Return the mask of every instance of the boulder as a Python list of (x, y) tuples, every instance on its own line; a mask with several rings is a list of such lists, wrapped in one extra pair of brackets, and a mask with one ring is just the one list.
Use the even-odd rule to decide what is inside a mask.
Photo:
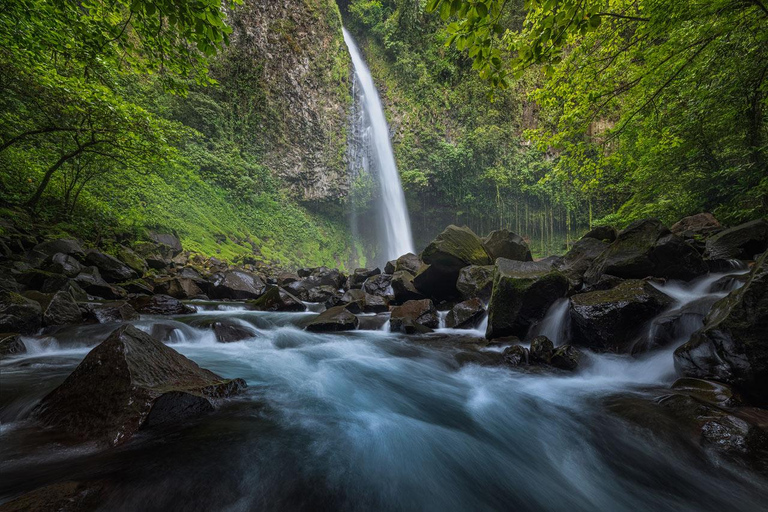
[(706, 235), (720, 229), (721, 225), (711, 213), (701, 213), (691, 216), (685, 217), (670, 227), (670, 231), (675, 234), (685, 238), (691, 238), (697, 235)]
[(77, 240), (69, 239), (56, 239), (52, 240), (46, 241), (36, 245), (33, 250), (47, 256), (52, 256), (57, 253), (61, 253), (73, 257), (82, 262), (85, 258), (85, 252), (80, 244)]
[(473, 298), (456, 304), (449, 312), (446, 317), (446, 326), (450, 328), (465, 329), (474, 329), (480, 324), (486, 313), (483, 303), (478, 298)]
[(568, 289), (568, 282), (565, 276), (549, 264), (537, 262), (523, 262), (499, 258), (496, 263), (492, 292), (488, 310), (488, 325), (486, 336), (489, 339), (512, 335), (524, 338), (530, 327), (541, 319), (556, 300), (565, 296)]
[(0, 294), (0, 332), (16, 332), (22, 334), (34, 334), (42, 327), (42, 309), (39, 303), (14, 292), (2, 291)]
[(493, 261), (499, 258), (521, 261), (532, 261), (531, 252), (526, 242), (518, 235), (506, 229), (502, 229), (491, 232), (483, 241), (484, 246)]
[(378, 331), (382, 329), (389, 320), (389, 314), (378, 314), (376, 315), (370, 315), (362, 316), (358, 317), (359, 322), (358, 326), (358, 330)]
[(138, 312), (143, 314), (166, 315), (188, 314), (195, 313), (195, 309), (182, 303), (179, 300), (167, 295), (157, 294), (159, 295), (137, 297), (129, 302), (132, 307)]
[(236, 342), (255, 337), (254, 333), (248, 329), (242, 326), (227, 320), (221, 320), (213, 323), (212, 328), (218, 342), (223, 343)]
[(760, 258), (750, 274), (750, 278), (744, 286), (717, 302), (707, 316), (702, 329), (693, 334), (690, 340), (675, 350), (675, 365), (686, 376), (720, 381), (731, 384), (763, 404), (768, 403), (768, 329), (768, 251)]
[(456, 287), (463, 298), (477, 297), (485, 301), (489, 300), (491, 293), (495, 268), (492, 264), (483, 266), (471, 265), (461, 269), (456, 283)]
[(306, 307), (299, 299), (279, 286), (273, 286), (268, 289), (266, 293), (257, 299), (248, 302), (248, 308), (263, 311), (305, 311)]
[(43, 264), (43, 270), (57, 274), (61, 274), (71, 278), (75, 277), (82, 271), (83, 267), (75, 257), (62, 253), (56, 253), (48, 258)]
[(300, 280), (299, 274), (291, 273), (282, 273), (277, 276), (277, 283), (281, 288), (289, 284)]
[(318, 267), (311, 270), (310, 274), (306, 276), (313, 285), (326, 285), (331, 286), (337, 290), (341, 289), (345, 285), (346, 278), (338, 269), (330, 269), (326, 267)]
[(504, 350), (502, 354), (502, 358), (505, 364), (515, 367), (528, 365), (529, 361), (529, 351), (525, 347), (518, 345), (512, 345)]
[(139, 276), (143, 276), (147, 271), (149, 267), (145, 259), (141, 257), (138, 253), (127, 247), (120, 245), (117, 249), (117, 255), (119, 260), (123, 262), (129, 267), (135, 271)]
[(367, 279), (362, 287), (362, 289), (365, 293), (376, 296), (384, 297), (390, 300), (394, 298), (393, 289), (391, 285), (392, 278), (393, 276), (385, 274), (378, 274)]
[(54, 294), (50, 302), (44, 311), (43, 318), (45, 326), (58, 326), (74, 324), (80, 324), (83, 320), (81, 311), (77, 304), (69, 293), (64, 291), (60, 291)]
[(432, 329), (437, 328), (439, 324), (438, 314), (432, 301), (428, 299), (410, 300), (401, 305), (392, 308), (390, 318), (390, 331), (395, 332), (402, 332), (410, 334)]
[(609, 244), (615, 241), (617, 237), (617, 233), (616, 229), (611, 226), (596, 226), (586, 233), (581, 239), (589, 238), (601, 241)]
[(307, 289), (306, 294), (306, 299), (308, 302), (319, 303), (328, 303), (333, 304), (337, 303), (341, 295), (337, 288), (331, 285), (316, 285), (318, 286), (313, 286)]
[(751, 260), (768, 249), (768, 220), (758, 219), (722, 231), (708, 238), (706, 242), (706, 253), (710, 259), (740, 259)]
[(358, 289), (362, 288), (364, 282), (369, 278), (373, 276), (381, 274), (381, 270), (378, 268), (368, 269), (370, 268), (358, 268), (348, 277), (348, 289)]
[(358, 328), (358, 318), (344, 306), (336, 306), (326, 310), (308, 323), (305, 330), (315, 332), (332, 332), (354, 330)]
[(143, 258), (149, 268), (156, 270), (165, 270), (170, 264), (170, 262), (173, 257), (173, 250), (168, 246), (161, 244), (157, 244), (153, 242), (141, 242), (134, 244), (134, 251), (142, 258)]
[(650, 276), (672, 279), (689, 280), (707, 272), (707, 267), (698, 251), (677, 236), (673, 234), (657, 219), (647, 219), (635, 222), (619, 233), (615, 241), (595, 259), (584, 276), (584, 281), (590, 284), (597, 282), (602, 275), (607, 274), (627, 279), (640, 279)]
[(118, 301), (107, 303), (90, 303), (82, 305), (83, 314), (85, 321), (92, 323), (119, 323), (133, 321), (139, 319), (139, 314), (131, 305), (124, 301)]
[(532, 363), (537, 363), (550, 364), (554, 351), (554, 344), (548, 337), (541, 335), (542, 336), (537, 336), (532, 340), (529, 351), (529, 358)]
[(113, 256), (96, 251), (89, 251), (86, 257), (85, 261), (87, 265), (95, 266), (99, 271), (101, 276), (108, 282), (115, 283), (123, 281), (128, 281), (139, 277), (136, 271), (135, 271)]
[(397, 260), (390, 260), (385, 264), (384, 273), (392, 275), (396, 270), (396, 268)]
[(555, 349), (550, 360), (551, 365), (556, 368), (569, 371), (573, 371), (578, 368), (581, 358), (581, 352), (574, 346), (567, 344), (556, 348)]
[(133, 280), (119, 283), (118, 286), (123, 289), (130, 294), (139, 295), (150, 295), (156, 292), (155, 288), (143, 279), (137, 279)]
[(394, 273), (390, 284), (392, 288), (394, 299), (392, 302), (400, 304), (410, 300), (419, 300), (425, 297), (417, 291), (413, 283), (414, 275), (407, 271), (401, 270)]
[(558, 269), (565, 274), (572, 288), (577, 289), (581, 287), (583, 283), (583, 278), (585, 273), (596, 259), (609, 247), (609, 244), (595, 238), (589, 237), (585, 237), (575, 243), (572, 247), (559, 261), (557, 265)]
[(259, 276), (240, 270), (230, 270), (225, 272), (214, 275), (213, 284), (209, 291), (209, 295), (213, 298), (218, 299), (233, 299), (237, 300), (252, 299), (258, 298), (266, 292), (267, 286)]
[(571, 297), (570, 312), (572, 330), (571, 337), (573, 344), (598, 350), (625, 351), (635, 342), (648, 322), (674, 303), (673, 299), (663, 293), (646, 281), (640, 280), (628, 280), (611, 289), (578, 294)]
[(714, 303), (719, 299), (714, 296), (704, 296), (687, 304), (683, 307), (665, 312), (653, 319), (647, 337), (639, 339), (632, 349), (632, 353), (635, 354), (685, 342), (689, 339), (691, 335), (702, 327), (704, 319)]
[(0, 512), (91, 512), (100, 509), (105, 498), (103, 491), (105, 486), (103, 482), (83, 482), (65, 481), (39, 487), (0, 505)]
[(194, 279), (183, 277), (172, 277), (155, 280), (153, 289), (154, 293), (167, 295), (182, 300), (188, 300), (203, 295), (203, 292)]
[(16, 275), (16, 281), (27, 289), (49, 292), (48, 290), (57, 290), (62, 288), (70, 279), (64, 275), (37, 269), (29, 269)]
[(170, 252), (168, 259), (170, 259), (182, 252), (183, 248), (181, 242), (175, 235), (166, 233), (158, 233), (152, 232), (148, 234), (148, 238), (158, 245), (162, 246), (161, 250)]
[(80, 287), (90, 295), (107, 299), (119, 299), (125, 296), (120, 289), (113, 286), (106, 282), (102, 277), (97, 267), (91, 266), (83, 269), (74, 279), (78, 286)]
[(401, 271), (407, 271), (415, 275), (418, 272), (422, 265), (420, 258), (416, 255), (412, 253), (408, 253), (401, 256), (396, 260), (395, 265), (394, 271), (390, 273)]
[(225, 379), (199, 366), (179, 353), (131, 325), (124, 325), (115, 330), (107, 339), (93, 349), (63, 383), (44, 398), (32, 414), (43, 424), (64, 432), (78, 441), (93, 441), (114, 446), (128, 441), (146, 422), (155, 424), (181, 419), (189, 415), (184, 412), (211, 411), (215, 399), (227, 397), (247, 387), (242, 379)]
[(0, 275), (0, 291), (5, 291), (18, 292), (19, 288), (18, 283), (9, 275)]
[(19, 334), (15, 333), (0, 333), (0, 358), (26, 353), (27, 350)]

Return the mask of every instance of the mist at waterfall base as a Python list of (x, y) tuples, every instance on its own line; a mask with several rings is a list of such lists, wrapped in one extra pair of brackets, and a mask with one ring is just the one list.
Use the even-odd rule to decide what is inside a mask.
[[(354, 69), (353, 93), (354, 105), (351, 117), (351, 130), (348, 157), (353, 188), (350, 203), (352, 230), (357, 239), (374, 239), (378, 247), (374, 261), (381, 266), (388, 261), (410, 252), (415, 252), (406, 202), (392, 148), (388, 126), (379, 95), (370, 72), (350, 34), (344, 28), (343, 36), (351, 57)], [(376, 197), (371, 198), (374, 204), (375, 219), (360, 216), (358, 210), (361, 199), (355, 185), (362, 184), (367, 177), (377, 182)], [(368, 231), (372, 230), (377, 231), (374, 237)], [(362, 205), (367, 209), (372, 205)]]
[[(716, 458), (695, 446), (628, 423), (612, 412), (606, 402), (619, 395), (652, 397), (676, 378), (670, 346), (639, 358), (588, 353), (586, 363), (576, 374), (527, 372), (501, 367), (456, 364), (456, 344), (433, 345), (382, 330), (329, 334), (306, 333), (297, 326), (315, 313), (261, 313), (231, 303), (202, 307), (197, 314), (184, 317), (144, 317), (135, 324), (149, 333), (158, 325), (175, 327), (168, 344), (199, 364), (227, 378), (242, 377), (248, 381), (248, 391), (213, 414), (166, 431), (146, 430), (121, 447), (103, 450), (92, 447), (59, 445), (53, 432), (40, 434), (26, 419), (36, 403), (66, 377), (93, 346), (103, 340), (116, 325), (78, 326), (48, 338), (24, 338), (31, 353), (0, 361), (0, 501), (57, 481), (105, 482), (109, 490), (101, 510), (405, 510), (466, 511), (470, 510), (755, 511), (765, 507), (768, 485), (761, 477)], [(212, 332), (188, 325), (208, 318), (229, 318), (250, 330), (254, 337), (240, 342), (217, 344)], [(717, 275), (690, 285), (670, 284), (665, 288), (681, 307), (700, 296)], [(557, 303), (539, 329), (562, 332), (562, 303)], [(493, 345), (481, 350), (500, 351)]]

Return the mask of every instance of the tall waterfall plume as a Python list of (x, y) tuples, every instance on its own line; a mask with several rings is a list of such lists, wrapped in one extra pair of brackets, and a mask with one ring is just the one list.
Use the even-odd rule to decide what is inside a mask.
[(353, 121), (357, 126), (353, 135), (357, 140), (354, 141), (355, 151), (350, 156), (351, 165), (360, 165), (377, 180), (380, 190), (378, 209), (383, 232), (380, 238), (381, 250), (379, 256), (385, 255), (388, 261), (409, 252), (414, 252), (414, 248), (409, 217), (405, 198), (394, 158), (389, 132), (381, 101), (370, 72), (362, 57), (360, 51), (348, 31), (343, 28), (343, 36), (350, 53), (355, 72), (355, 88), (359, 90), (361, 111)]

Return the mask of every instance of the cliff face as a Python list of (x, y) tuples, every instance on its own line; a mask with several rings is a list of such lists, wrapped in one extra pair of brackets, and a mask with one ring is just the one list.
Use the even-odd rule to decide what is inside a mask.
[(340, 15), (334, 0), (246, 0), (229, 18), (234, 30), (229, 53), (236, 56), (239, 66), (228, 66), (226, 73), (238, 72), (238, 67), (247, 67), (260, 113), (258, 125), (262, 160), (286, 185), (291, 196), (303, 202), (333, 201), (346, 196), (349, 189), (346, 159), (346, 136), (351, 98), (351, 63), (342, 36)]

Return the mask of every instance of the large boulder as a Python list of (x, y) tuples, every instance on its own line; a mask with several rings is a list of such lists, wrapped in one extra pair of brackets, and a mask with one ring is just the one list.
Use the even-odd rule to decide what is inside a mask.
[(26, 347), (21, 339), (20, 335), (16, 333), (0, 333), (0, 358), (8, 356), (23, 354), (27, 351)]
[(438, 327), (439, 323), (438, 313), (432, 301), (428, 299), (410, 300), (399, 306), (392, 308), (390, 319), (390, 330), (393, 332), (403, 332), (409, 334), (428, 331)]
[(140, 318), (139, 314), (127, 301), (116, 301), (105, 303), (90, 303), (82, 305), (83, 316), (86, 321), (92, 323), (119, 323), (137, 320)]
[(378, 268), (368, 269), (370, 268), (356, 268), (353, 272), (348, 279), (348, 289), (360, 289), (363, 285), (366, 280), (370, 277), (381, 274), (381, 270)]
[(179, 300), (167, 295), (158, 294), (158, 295), (138, 297), (130, 301), (130, 305), (138, 312), (143, 314), (166, 315), (191, 314), (195, 312), (195, 309), (184, 304)]
[(71, 278), (75, 277), (82, 271), (83, 267), (75, 257), (62, 253), (56, 253), (48, 258), (43, 265), (43, 270), (57, 274), (61, 274)]
[(153, 287), (154, 293), (163, 294), (182, 300), (187, 300), (204, 294), (202, 290), (195, 279), (183, 277), (169, 277), (156, 280)]
[(106, 299), (118, 299), (123, 298), (125, 294), (119, 289), (109, 284), (102, 278), (98, 268), (94, 266), (90, 266), (83, 269), (74, 279), (78, 286), (88, 293), (89, 295)]
[(121, 245), (117, 249), (117, 255), (119, 260), (123, 262), (140, 276), (144, 275), (147, 271), (149, 267), (145, 259), (141, 257), (138, 253), (127, 247)]
[(485, 315), (485, 308), (481, 300), (474, 298), (456, 304), (449, 312), (446, 317), (446, 327), (461, 329), (472, 329), (477, 327), (481, 322)]
[(334, 286), (325, 284), (326, 285), (318, 285), (309, 287), (306, 291), (306, 301), (314, 303), (323, 303), (335, 305), (338, 301), (342, 294)]
[(609, 290), (596, 291), (574, 295), (570, 300), (571, 338), (573, 344), (600, 350), (607, 350), (621, 352), (627, 351), (640, 335), (647, 323), (674, 303), (673, 299), (663, 293), (645, 280), (628, 280)]
[(388, 301), (386, 297), (376, 296), (367, 293), (360, 289), (349, 289), (339, 300), (340, 304), (345, 305), (350, 312), (357, 313), (378, 313), (388, 311)]
[(42, 309), (40, 304), (14, 292), (2, 291), (0, 294), (0, 332), (15, 332), (23, 334), (34, 334), (39, 330), (42, 325)]
[(489, 300), (491, 293), (493, 282), (493, 278), (495, 270), (495, 266), (491, 265), (477, 266), (479, 265), (471, 265), (461, 269), (456, 283), (456, 287), (463, 298), (468, 298), (477, 297), (485, 301)]
[(358, 318), (344, 306), (336, 306), (326, 310), (308, 323), (305, 330), (316, 332), (334, 332), (351, 330), (355, 330), (358, 326)]
[(128, 440), (145, 424), (165, 423), (212, 410), (216, 399), (227, 397), (242, 390), (246, 385), (242, 379), (225, 379), (203, 368), (154, 338), (130, 325), (124, 325), (115, 330), (108, 338), (92, 350), (63, 383), (44, 398), (34, 412), (34, 417), (47, 426), (55, 428), (71, 436), (78, 441), (93, 441), (110, 445), (118, 445)]
[(741, 259), (750, 260), (768, 249), (768, 220), (758, 219), (720, 232), (706, 240), (706, 254), (712, 259)]
[(86, 264), (97, 267), (101, 275), (107, 282), (115, 283), (123, 281), (128, 281), (139, 277), (136, 271), (126, 265), (115, 257), (96, 251), (89, 251), (86, 257)]
[(213, 284), (209, 291), (210, 298), (223, 299), (233, 299), (237, 300), (252, 299), (256, 299), (265, 293), (267, 289), (267, 285), (259, 276), (240, 270), (230, 270), (225, 272), (216, 274), (213, 280)]
[(34, 247), (34, 251), (48, 256), (52, 256), (57, 253), (60, 253), (71, 256), (82, 262), (85, 258), (85, 252), (80, 244), (77, 240), (69, 239), (56, 239), (43, 242)]
[(62, 291), (55, 293), (46, 308), (43, 315), (43, 319), (46, 326), (59, 326), (82, 323), (83, 318), (82, 312), (69, 292)]
[(595, 283), (605, 274), (627, 279), (640, 279), (651, 276), (673, 279), (689, 280), (707, 272), (707, 267), (698, 251), (680, 238), (672, 233), (657, 219), (647, 219), (635, 222), (619, 233), (615, 241), (595, 259), (583, 278), (589, 284)]
[(578, 368), (581, 358), (581, 352), (574, 346), (567, 344), (559, 346), (555, 349), (550, 359), (550, 364), (554, 367), (562, 370), (573, 371)]
[(685, 376), (716, 380), (733, 384), (762, 403), (768, 403), (768, 251), (762, 255), (754, 267), (746, 284), (715, 304), (705, 320), (703, 328), (692, 335), (689, 341), (675, 350), (675, 364)]
[(365, 293), (376, 296), (384, 297), (389, 300), (394, 298), (392, 286), (391, 287), (392, 275), (379, 274), (374, 276), (373, 276), (366, 280), (362, 288)]
[(483, 240), (483, 244), (493, 261), (499, 258), (522, 261), (532, 261), (531, 252), (527, 244), (522, 237), (506, 229), (493, 231)]
[(248, 302), (250, 309), (265, 311), (296, 311), (300, 312), (306, 310), (306, 306), (296, 297), (279, 286), (274, 286), (269, 288), (265, 294), (255, 300)]
[(691, 238), (697, 235), (706, 235), (720, 229), (721, 225), (711, 213), (701, 213), (686, 217), (671, 226), (670, 231), (675, 234), (685, 238)]
[(602, 241), (592, 237), (585, 237), (573, 244), (572, 248), (558, 261), (557, 266), (567, 277), (572, 288), (577, 289), (583, 284), (583, 278), (585, 273), (596, 259), (609, 247), (608, 243)]
[(395, 272), (392, 277), (390, 285), (391, 285), (394, 297), (393, 303), (401, 304), (407, 301), (423, 299), (424, 297), (415, 287), (413, 283), (414, 275), (408, 271), (404, 270), (400, 270)]
[(688, 340), (692, 334), (703, 326), (704, 319), (718, 298), (712, 295), (706, 295), (698, 299), (690, 302), (679, 308), (667, 311), (653, 319), (645, 339), (641, 339), (632, 347), (632, 353), (635, 354), (672, 345), (676, 346)]
[(416, 255), (412, 253), (408, 253), (401, 256), (396, 260), (394, 267), (394, 272), (403, 271), (407, 271), (415, 275), (418, 272), (422, 265), (420, 258)]
[(550, 264), (538, 262), (524, 262), (499, 258), (496, 262), (492, 293), (488, 309), (488, 325), (486, 336), (489, 339), (513, 335), (524, 339), (530, 327), (541, 319), (556, 300), (565, 296), (568, 289), (568, 282), (564, 274), (553, 268)]
[(170, 253), (169, 258), (170, 259), (182, 252), (183, 248), (180, 240), (175, 235), (167, 233), (159, 233), (153, 232), (148, 234), (149, 239), (159, 246), (161, 246), (161, 251), (167, 251)]
[(532, 363), (538, 363), (549, 364), (555, 351), (553, 342), (546, 336), (541, 335), (535, 337), (532, 341), (529, 350), (529, 358)]
[(319, 267), (311, 269), (310, 273), (307, 277), (308, 281), (315, 285), (326, 285), (331, 286), (338, 290), (344, 286), (346, 279), (345, 275), (341, 273), (338, 269), (333, 269), (325, 267)]
[(582, 239), (586, 238), (590, 238), (605, 242), (609, 244), (615, 241), (617, 236), (617, 230), (611, 226), (597, 226), (593, 228), (584, 235)]

